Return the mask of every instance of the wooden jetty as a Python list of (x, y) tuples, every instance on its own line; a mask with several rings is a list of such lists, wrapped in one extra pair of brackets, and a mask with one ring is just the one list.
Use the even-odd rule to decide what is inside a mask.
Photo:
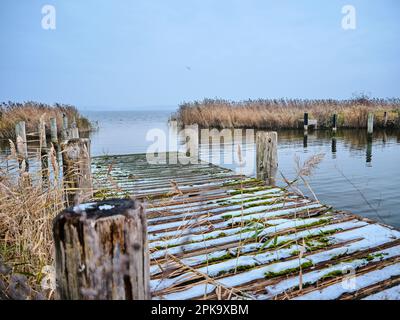
[(346, 212), (334, 210), (330, 207), (295, 194), (283, 188), (267, 186), (263, 181), (236, 174), (229, 170), (201, 161), (197, 164), (168, 164), (161, 161), (156, 164), (147, 164), (146, 155), (133, 155), (96, 157), (92, 159), (92, 173), (96, 200), (130, 197), (140, 199), (146, 203), (148, 242), (150, 253), (150, 286), (152, 299), (356, 299), (400, 299), (400, 232), (391, 227)]

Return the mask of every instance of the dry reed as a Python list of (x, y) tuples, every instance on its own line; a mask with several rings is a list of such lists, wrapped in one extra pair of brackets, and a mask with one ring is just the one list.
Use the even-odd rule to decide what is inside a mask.
[[(37, 293), (43, 290), (43, 282), (52, 270), (53, 260), (53, 247), (52, 224), (53, 219), (64, 207), (63, 190), (57, 174), (53, 174), (53, 179), (42, 184), (42, 173), (40, 169), (28, 173), (18, 169), (17, 160), (13, 154), (7, 159), (14, 163), (14, 170), (10, 166), (8, 171), (3, 170), (0, 179), (0, 255), (3, 261), (3, 271), (9, 268), (9, 272), (0, 273), (0, 281), (3, 285), (3, 295), (7, 294), (9, 298), (18, 299), (30, 299), (38, 297)], [(58, 164), (53, 147), (50, 153), (50, 161), (53, 173), (58, 173)], [(46, 297), (51, 298), (51, 294)]]
[(367, 126), (368, 112), (375, 112), (375, 127), (384, 127), (384, 112), (387, 111), (387, 127), (400, 127), (400, 99), (370, 99), (365, 96), (348, 100), (308, 100), (290, 99), (268, 100), (251, 100), (236, 102), (220, 99), (206, 99), (202, 101), (186, 102), (181, 104), (176, 114), (173, 118), (177, 120), (183, 125), (197, 124), (202, 127), (211, 128), (247, 128), (270, 129), (285, 129), (302, 128), (303, 124), (299, 120), (303, 120), (303, 114), (308, 111), (310, 119), (317, 119), (319, 127), (331, 127), (333, 114), (338, 114), (337, 127), (342, 128), (363, 128)]
[[(36, 132), (41, 118), (47, 123), (49, 123), (50, 118), (57, 118), (58, 130), (61, 131), (62, 117), (64, 113), (70, 120), (75, 119), (78, 127), (82, 131), (89, 131), (91, 128), (90, 122), (80, 114), (76, 107), (70, 105), (56, 104), (52, 106), (45, 104), (33, 102), (17, 103), (10, 102), (6, 103), (0, 103), (0, 138), (5, 139), (15, 139), (15, 124), (20, 121), (26, 121), (26, 132)], [(46, 134), (50, 135), (50, 127), (46, 126)]]

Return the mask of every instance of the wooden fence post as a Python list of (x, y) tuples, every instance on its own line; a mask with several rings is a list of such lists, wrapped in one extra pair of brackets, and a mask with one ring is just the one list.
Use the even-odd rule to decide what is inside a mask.
[(27, 172), (28, 170), (29, 165), (28, 160), (27, 139), (26, 134), (26, 126), (24, 121), (21, 121), (16, 124), (15, 128), (16, 138), (16, 145), (19, 163), (21, 168), (24, 161), (25, 163), (25, 168)]
[(91, 168), (90, 145), (90, 139), (71, 139), (62, 143), (61, 146), (63, 165), (64, 182), (66, 189), (66, 199), (68, 204), (71, 205), (75, 203), (80, 203), (86, 201), (91, 198), (93, 193), (92, 186)]
[(50, 120), (51, 138), (51, 142), (56, 145), (58, 144), (58, 135), (57, 122), (56, 118), (51, 118)]
[(374, 115), (372, 112), (368, 114), (368, 118), (367, 129), (368, 134), (372, 134), (373, 133), (374, 119)]
[(53, 226), (55, 249), (57, 298), (67, 300), (146, 300), (151, 298), (150, 291), (150, 274), (146, 216), (143, 204), (128, 200), (109, 200), (101, 202), (83, 204), (64, 210), (55, 218)]
[(277, 144), (277, 132), (257, 132), (256, 139), (256, 150), (257, 172), (257, 178), (265, 181), (269, 180), (270, 185), (275, 183), (274, 178), (275, 180), (276, 172), (278, 167)]
[(63, 113), (62, 134), (61, 132), (62, 138), (62, 140), (68, 140), (69, 136), (68, 131), (68, 119), (65, 113), (64, 115)]

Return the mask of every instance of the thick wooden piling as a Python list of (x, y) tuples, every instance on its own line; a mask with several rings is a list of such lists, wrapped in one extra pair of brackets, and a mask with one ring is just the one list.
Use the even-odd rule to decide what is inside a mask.
[(57, 122), (56, 118), (51, 118), (50, 121), (50, 126), (51, 138), (51, 142), (55, 145), (59, 144), (58, 143), (58, 133)]
[[(26, 126), (24, 121), (21, 121), (16, 124), (15, 130), (16, 138), (16, 145), (18, 160), (21, 168), (25, 167), (26, 170), (28, 170), (28, 164), (29, 166), (28, 159), (27, 139), (26, 134)], [(23, 162), (24, 163), (26, 164), (23, 166)]]
[(369, 113), (368, 115), (367, 130), (368, 134), (373, 134), (374, 119), (374, 115), (373, 113)]
[(128, 200), (110, 200), (101, 202), (83, 204), (72, 207), (63, 211), (55, 218), (53, 228), (55, 248), (57, 294), (59, 299), (68, 300), (145, 300), (150, 299), (150, 273), (147, 231), (147, 223), (143, 204)]
[(90, 139), (72, 139), (62, 143), (61, 145), (63, 164), (64, 183), (66, 188), (66, 199), (69, 205), (86, 201), (92, 197), (93, 190), (92, 189), (91, 163), (90, 150)]
[(276, 172), (278, 167), (277, 144), (277, 132), (257, 132), (256, 139), (256, 150), (257, 172), (257, 178), (265, 181), (269, 179), (269, 184), (274, 184), (274, 180), (276, 176)]
[(332, 118), (332, 129), (334, 133), (337, 131), (337, 114), (334, 114)]

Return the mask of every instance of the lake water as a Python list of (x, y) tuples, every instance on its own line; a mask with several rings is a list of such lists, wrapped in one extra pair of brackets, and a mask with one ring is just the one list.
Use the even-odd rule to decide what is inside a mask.
[[(400, 132), (380, 131), (375, 131), (371, 141), (367, 138), (366, 130), (339, 130), (333, 139), (331, 132), (323, 130), (310, 132), (305, 138), (302, 131), (278, 131), (278, 150), (279, 172), (276, 181), (278, 185), (284, 185), (282, 175), (291, 180), (296, 177), (296, 157), (302, 162), (316, 154), (324, 154), (324, 157), (309, 180), (310, 185), (317, 198), (323, 203), (331, 205), (336, 208), (349, 211), (393, 226), (400, 227)], [(91, 121), (98, 122), (99, 130), (91, 134), (93, 155), (143, 153), (147, 151), (154, 141), (145, 139), (149, 132), (155, 134), (165, 131), (167, 141), (173, 139), (178, 141), (178, 150), (185, 151), (183, 137), (173, 131), (169, 139), (168, 132), (169, 128), (168, 121), (171, 111), (134, 111), (114, 112), (83, 112)], [(237, 164), (230, 162), (220, 161), (228, 153), (232, 153), (233, 158), (237, 158), (237, 148), (233, 140), (225, 139), (223, 146), (200, 143), (200, 155), (202, 159), (211, 161), (229, 168), (237, 169)], [(254, 175), (255, 151), (253, 142), (242, 144), (241, 153), (249, 165), (246, 174)], [(173, 150), (177, 147), (168, 142), (165, 150), (160, 151)], [(303, 191), (311, 195), (307, 188), (300, 186)], [(5, 153), (4, 146), (1, 152)]]

